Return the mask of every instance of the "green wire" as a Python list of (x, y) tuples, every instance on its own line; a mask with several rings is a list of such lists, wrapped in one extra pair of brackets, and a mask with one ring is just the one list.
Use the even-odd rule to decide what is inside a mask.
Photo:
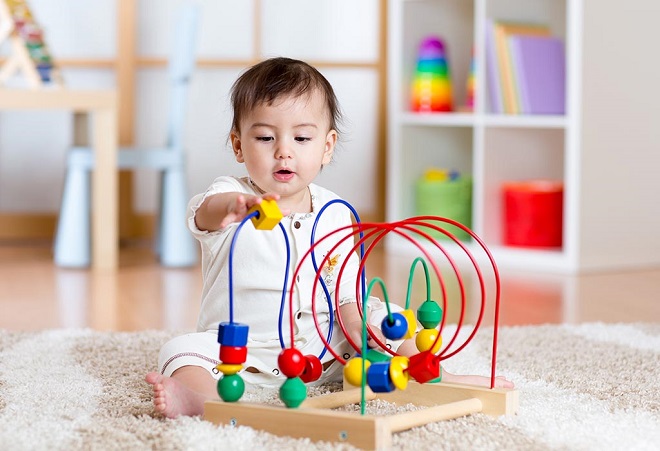
[[(421, 262), (424, 270), (426, 283), (426, 299), (430, 301), (431, 293), (431, 287), (428, 266), (425, 260), (421, 257), (417, 257), (413, 262), (411, 266), (408, 282), (407, 292), (406, 296), (405, 309), (409, 309), (412, 290), (413, 278), (415, 269), (417, 263)], [(389, 304), (388, 306), (388, 313), (389, 311)]]
[(389, 302), (385, 285), (383, 279), (376, 277), (371, 280), (364, 296), (363, 303), (362, 340), (362, 370), (361, 393), (361, 415), (365, 415), (366, 409), (366, 370), (365, 365), (368, 348), (367, 343), (367, 316), (368, 318), (367, 301), (375, 283), (379, 283), (381, 287), (389, 315), (391, 315), (389, 306)]

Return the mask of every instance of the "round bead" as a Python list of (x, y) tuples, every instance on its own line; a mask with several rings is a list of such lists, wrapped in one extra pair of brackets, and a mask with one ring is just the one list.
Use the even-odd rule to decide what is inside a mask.
[(305, 367), (303, 372), (300, 376), (301, 380), (305, 383), (313, 382), (317, 380), (321, 377), (323, 369), (322, 363), (318, 357), (314, 355), (304, 355), (305, 363)]
[[(429, 351), (434, 354), (438, 352), (441, 348), (442, 344), (442, 339), (439, 335), (439, 332), (435, 329), (423, 329), (418, 332), (415, 342), (417, 348), (420, 352)], [(433, 345), (436, 340), (438, 338), (437, 342), (434, 347)]]
[(390, 362), (389, 375), (391, 380), (395, 387), (400, 390), (404, 390), (407, 388), (409, 377), (407, 370), (409, 363), (409, 359), (404, 356), (394, 356)]
[(240, 364), (231, 364), (221, 363), (216, 366), (217, 370), (222, 373), (226, 375), (230, 375), (238, 373), (242, 368), (243, 366)]
[(389, 315), (384, 318), (381, 324), (381, 328), (383, 335), (387, 338), (391, 340), (398, 340), (404, 337), (408, 329), (408, 325), (405, 316), (400, 313), (396, 312), (391, 314), (391, 318)]
[(288, 378), (280, 388), (279, 393), (280, 398), (288, 408), (296, 408), (306, 399), (306, 386), (298, 376), (293, 378)]
[[(361, 386), (363, 378), (362, 365), (362, 357), (354, 357), (349, 360), (344, 367), (344, 377), (346, 381), (350, 384), (354, 386)], [(366, 372), (371, 364), (369, 360), (365, 360), (365, 370)]]
[(247, 358), (247, 352), (248, 350), (246, 346), (234, 346), (220, 345), (219, 358), (223, 363), (230, 364), (241, 364), (245, 362)]
[(438, 326), (442, 319), (442, 308), (435, 302), (431, 300), (425, 300), (422, 304), (417, 311), (417, 318), (422, 325), (426, 329), (432, 329)]
[(302, 353), (297, 348), (284, 348), (278, 356), (278, 365), (282, 373), (289, 378), (294, 378), (300, 376), (304, 371), (306, 362)]
[(236, 402), (241, 398), (245, 390), (245, 384), (241, 376), (237, 374), (233, 374), (231, 375), (226, 375), (219, 379), (217, 385), (217, 391), (221, 399), (227, 402)]

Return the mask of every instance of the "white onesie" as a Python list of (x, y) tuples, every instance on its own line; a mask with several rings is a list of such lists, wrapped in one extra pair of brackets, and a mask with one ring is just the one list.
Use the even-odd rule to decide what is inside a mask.
[[(243, 368), (254, 367), (259, 373), (242, 371), (241, 375), (247, 383), (265, 386), (280, 386), (284, 380), (277, 366), (277, 358), (282, 349), (278, 331), (278, 325), (286, 265), (286, 242), (280, 226), (268, 231), (258, 230), (248, 221), (242, 227), (236, 240), (232, 260), (233, 312), (230, 312), (229, 279), (229, 261), (231, 242), (239, 225), (235, 223), (219, 231), (211, 232), (198, 230), (194, 214), (207, 196), (223, 192), (239, 192), (258, 195), (249, 179), (224, 176), (216, 179), (206, 192), (193, 197), (189, 205), (188, 227), (202, 246), (203, 293), (196, 333), (176, 337), (162, 347), (159, 357), (159, 368), (162, 374), (169, 376), (177, 369), (189, 365), (204, 367), (218, 379), (221, 375), (214, 369), (219, 362), (219, 345), (217, 335), (219, 322), (232, 321), (249, 325), (248, 356)], [(295, 347), (303, 353), (319, 356), (325, 350), (311, 312), (316, 311), (318, 326), (326, 339), (330, 321), (330, 311), (324, 290), (317, 284), (314, 307), (312, 304), (312, 293), (316, 272), (309, 255), (299, 272), (294, 285), (293, 307), (294, 339)], [(280, 223), (286, 232), (290, 246), (289, 287), (295, 269), (310, 247), (312, 230), (319, 211), (326, 204), (339, 196), (319, 186), (311, 184), (312, 213), (292, 214), (282, 219)], [(334, 265), (321, 273), (329, 290), (333, 313), (335, 309), (335, 290), (339, 290), (340, 305), (356, 300), (356, 280), (359, 263), (356, 253), (350, 253), (355, 241), (351, 238), (342, 243), (331, 255)], [(336, 203), (326, 208), (316, 226), (315, 241), (332, 231), (351, 224), (351, 212), (344, 204)], [(331, 346), (344, 360), (353, 355), (354, 351), (345, 338), (335, 318)], [(385, 305), (372, 296), (367, 302), (369, 323), (378, 327), (387, 313)], [(315, 246), (316, 265), (320, 265), (329, 250), (352, 231), (346, 230)], [(282, 326), (284, 345), (290, 348), (289, 295), (287, 291)], [(320, 381), (341, 380), (341, 365), (336, 361), (325, 369)], [(336, 286), (337, 276), (347, 257), (349, 258), (341, 277), (341, 286)], [(322, 364), (335, 359), (329, 351), (321, 357)], [(400, 307), (392, 305), (392, 311), (400, 311)], [(387, 343), (396, 348), (399, 343)]]

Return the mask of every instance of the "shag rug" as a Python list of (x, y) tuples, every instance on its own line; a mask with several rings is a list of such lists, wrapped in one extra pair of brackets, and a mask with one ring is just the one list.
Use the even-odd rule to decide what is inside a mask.
[[(500, 328), (498, 372), (515, 381), (520, 394), (520, 409), (516, 416), (495, 418), (481, 414), (432, 424), (395, 434), (393, 449), (426, 450), (543, 450), (660, 449), (660, 324), (592, 324), (579, 325), (549, 325)], [(89, 330), (51, 330), (38, 333), (15, 333), (0, 331), (0, 450), (120, 450), (147, 449), (158, 450), (351, 449), (345, 445), (279, 437), (245, 427), (216, 426), (197, 417), (165, 419), (153, 413), (150, 387), (142, 381), (146, 372), (155, 370), (158, 347), (174, 333), (157, 331), (130, 333), (97, 332)], [(444, 365), (452, 372), (488, 374), (490, 333), (484, 328), (467, 348)], [(243, 400), (278, 403), (276, 391), (251, 389)], [(310, 389), (311, 397), (338, 388), (331, 386)], [(392, 407), (381, 403), (368, 408), (387, 413)]]

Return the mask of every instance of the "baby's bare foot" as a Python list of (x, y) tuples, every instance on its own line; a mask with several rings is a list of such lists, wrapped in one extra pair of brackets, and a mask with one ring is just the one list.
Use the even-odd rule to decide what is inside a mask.
[(153, 391), (154, 395), (153, 402), (156, 411), (168, 418), (175, 418), (181, 415), (190, 416), (199, 415), (203, 413), (203, 407), (206, 400), (205, 396), (189, 388), (175, 378), (164, 376), (156, 372), (146, 374), (145, 381), (153, 386)]

